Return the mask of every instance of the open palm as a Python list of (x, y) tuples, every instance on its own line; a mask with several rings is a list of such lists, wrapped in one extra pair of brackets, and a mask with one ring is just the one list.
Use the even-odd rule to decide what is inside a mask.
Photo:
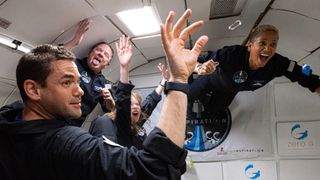
[(173, 23), (173, 19), (175, 15), (174, 12), (170, 12), (165, 24), (161, 26), (161, 36), (164, 49), (167, 57), (170, 70), (170, 80), (179, 82), (186, 83), (189, 76), (193, 71), (195, 67), (197, 59), (202, 49), (208, 40), (207, 36), (201, 36), (196, 42), (194, 46), (191, 50), (185, 48), (185, 43), (189, 37), (192, 33), (203, 25), (203, 21), (198, 21), (192, 24), (188, 27), (184, 29), (183, 28), (186, 21), (191, 15), (191, 11), (189, 8), (184, 14), (177, 22), (172, 29)]
[(128, 37), (126, 38), (123, 34), (120, 38), (119, 43), (116, 43), (116, 47), (119, 60), (121, 66), (127, 66), (129, 63), (131, 59), (132, 55), (132, 46), (130, 40), (130, 38)]

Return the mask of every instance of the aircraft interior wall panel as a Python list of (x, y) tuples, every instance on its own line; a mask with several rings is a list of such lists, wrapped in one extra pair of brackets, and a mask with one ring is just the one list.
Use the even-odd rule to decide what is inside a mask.
[(320, 96), (315, 93), (313, 93), (308, 89), (301, 86), (296, 83), (292, 83), (288, 83), (274, 84), (275, 104), (275, 117), (277, 121), (293, 121), (316, 120), (320, 120)]
[(139, 8), (143, 7), (142, 1), (140, 0), (120, 0), (122, 1), (116, 0), (87, 0), (93, 7), (100, 15), (107, 15), (114, 14), (120, 11), (133, 8)]
[(303, 180), (301, 179), (310, 180), (318, 180), (320, 176), (320, 172), (319, 170), (320, 164), (320, 160), (280, 160), (279, 165), (279, 176), (280, 180)]
[(277, 175), (276, 162), (274, 161), (256, 161), (252, 160), (254, 161), (242, 161), (224, 162), (223, 165), (223, 170), (224, 180), (246, 180), (250, 179), (269, 180), (277, 180)]
[(164, 58), (161, 58), (153, 61), (151, 61), (146, 64), (134, 69), (131, 71), (130, 72), (130, 77), (141, 76), (148, 76), (148, 74), (154, 74), (161, 75), (160, 71), (158, 70), (157, 65), (160, 63), (164, 64), (166, 63)]
[(0, 81), (0, 107), (2, 107), (2, 106), (10, 103), (16, 100), (21, 99), (20, 96), (18, 88), (10, 83), (10, 84), (3, 82)]
[(0, 45), (0, 56), (1, 54), (0, 63), (0, 82), (2, 78), (3, 79), (7, 79), (11, 81), (15, 81), (16, 77), (15, 71), (17, 66), (18, 62), (22, 55), (21, 53), (14, 50)]
[(273, 5), (272, 7), (275, 8), (281, 9), (285, 9), (299, 13), (303, 14), (307, 16), (312, 17), (316, 19), (320, 19), (319, 9), (320, 5), (320, 1), (316, 0), (303, 0), (305, 1), (297, 0), (290, 0), (290, 2), (289, 4), (287, 0), (276, 0)]
[(302, 121), (288, 122), (278, 122), (276, 126), (277, 128), (277, 137), (278, 155), (285, 157), (291, 157), (295, 158), (301, 156), (303, 157), (318, 156), (320, 157), (320, 120), (318, 121), (306, 121), (300, 122)]
[(160, 74), (159, 75), (155, 74), (151, 75), (149, 75), (144, 77), (140, 76), (138, 76), (130, 78), (130, 79), (132, 83), (133, 84), (134, 84), (136, 89), (143, 88), (145, 88), (156, 87), (159, 83), (161, 79), (162, 78)]
[(135, 45), (147, 59), (153, 59), (166, 56), (162, 50), (163, 49), (162, 44), (160, 37), (160, 35), (154, 35), (156, 36), (152, 36), (145, 38), (133, 38), (132, 41)]
[(182, 176), (182, 180), (223, 180), (222, 167), (222, 163), (220, 162), (212, 162), (208, 163), (193, 163), (193, 165), (191, 168), (188, 163), (187, 172)]

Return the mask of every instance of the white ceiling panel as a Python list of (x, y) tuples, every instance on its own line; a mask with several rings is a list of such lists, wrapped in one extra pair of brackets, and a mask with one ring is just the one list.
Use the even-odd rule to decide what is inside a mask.
[(187, 0), (187, 5), (192, 11), (193, 15), (190, 19), (190, 22), (194, 22), (199, 20), (208, 21), (209, 21), (210, 14), (211, 0), (201, 0), (201, 3), (198, 2), (200, 1), (191, 0)]
[(141, 54), (139, 55), (133, 56), (131, 61), (130, 64), (129, 69), (131, 72), (131, 70), (144, 64), (147, 64), (148, 62), (146, 58), (142, 55)]
[(0, 78), (6, 78), (8, 79), (15, 80), (15, 72), (17, 64), (22, 55), (23, 54), (19, 52), (9, 48), (0, 45), (0, 56), (1, 54), (0, 62), (1, 66), (0, 67)]
[(228, 46), (237, 44), (241, 44), (242, 42), (245, 38), (244, 36), (239, 36), (241, 37), (234, 37), (218, 38), (209, 38), (209, 42), (208, 43), (205, 47), (203, 51), (215, 51), (224, 47), (224, 46)]
[(54, 0), (56, 1), (48, 0), (30, 0), (26, 1), (16, 0), (9, 0), (4, 3), (0, 8), (0, 17), (4, 18), (8, 20), (13, 23), (6, 29), (0, 28), (0, 32), (17, 39), (28, 44), (32, 45), (51, 42), (54, 39), (62, 32), (76, 22), (86, 17), (90, 17), (96, 15), (92, 8), (84, 1), (74, 0)]
[(166, 18), (167, 18), (168, 14), (170, 11), (174, 11), (176, 13), (176, 17), (174, 20), (174, 22), (182, 15), (185, 10), (185, 4), (184, 0), (155, 0), (151, 2), (157, 7), (157, 9), (159, 14), (162, 22), (165, 22)]
[(146, 65), (144, 65), (138, 68), (134, 69), (130, 72), (130, 75), (134, 77), (137, 76), (141, 76), (150, 74), (154, 74), (162, 76), (161, 75), (161, 74), (157, 67), (159, 63), (165, 64), (165, 59), (163, 58), (161, 58), (150, 62)]
[(19, 95), (19, 92), (15, 85), (14, 87), (11, 82), (7, 83), (8, 82), (3, 82), (3, 81), (0, 77), (0, 105), (1, 107), (6, 104), (15, 100), (18, 99)]
[(294, 12), (300, 14), (317, 19), (319, 22), (320, 18), (320, 14), (319, 11), (320, 5), (320, 1), (318, 0), (289, 0), (291, 1), (283, 0), (276, 0), (272, 7), (273, 8), (281, 10), (286, 10)]
[(162, 49), (162, 44), (161, 40), (160, 35), (154, 35), (156, 36), (152, 36), (144, 38), (133, 38), (132, 41), (141, 52), (147, 59), (153, 59), (157, 58), (162, 57), (164, 56), (163, 47)]
[(143, 6), (142, 0), (87, 0), (96, 11), (98, 13), (101, 15), (106, 16), (112, 15), (116, 13), (121, 11), (131, 9), (144, 7)]

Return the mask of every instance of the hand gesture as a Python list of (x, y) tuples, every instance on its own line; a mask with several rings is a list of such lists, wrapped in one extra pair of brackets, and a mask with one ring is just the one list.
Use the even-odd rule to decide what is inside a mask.
[(161, 37), (164, 50), (166, 54), (169, 68), (170, 77), (170, 81), (173, 81), (183, 83), (187, 83), (188, 77), (193, 71), (195, 67), (197, 61), (197, 57), (198, 57), (202, 49), (208, 40), (208, 36), (201, 36), (196, 42), (192, 50), (186, 49), (184, 48), (184, 44), (192, 33), (203, 25), (203, 21), (198, 21), (183, 29), (187, 20), (191, 16), (192, 10), (188, 9), (177, 22), (173, 27), (173, 21), (175, 13), (171, 11), (168, 16), (165, 24), (161, 25)]
[(198, 70), (198, 74), (201, 75), (208, 75), (214, 72), (216, 68), (219, 64), (219, 62), (216, 62), (211, 59), (208, 61), (207, 61), (201, 65), (201, 66)]
[(162, 79), (165, 81), (167, 81), (169, 78), (170, 77), (169, 73), (164, 64), (160, 63), (159, 63), (157, 67), (161, 73), (162, 75)]
[(115, 108), (115, 102), (109, 90), (110, 89), (104, 88), (102, 88), (100, 92), (105, 104), (107, 109), (111, 111), (113, 111)]
[(122, 35), (119, 40), (119, 43), (116, 43), (116, 47), (119, 60), (121, 66), (128, 66), (129, 63), (131, 59), (132, 53), (132, 46), (130, 40), (130, 39), (128, 36), (127, 38), (123, 35)]

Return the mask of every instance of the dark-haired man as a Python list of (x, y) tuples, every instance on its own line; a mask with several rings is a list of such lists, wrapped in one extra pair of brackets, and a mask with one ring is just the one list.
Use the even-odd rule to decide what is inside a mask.
[(80, 87), (80, 76), (72, 53), (64, 48), (50, 45), (42, 45), (32, 50), (21, 58), (17, 67), (16, 74), (18, 87), (24, 103), (24, 107), (5, 108), (0, 110), (0, 168), (1, 178), (7, 180), (23, 179), (28, 180), (35, 180), (92, 179), (96, 180), (105, 179), (142, 179), (151, 180), (180, 179), (182, 168), (185, 164), (186, 151), (183, 147), (185, 131), (188, 86), (187, 80), (195, 66), (197, 57), (208, 40), (206, 36), (199, 37), (192, 50), (185, 49), (184, 45), (190, 34), (203, 25), (203, 21), (196, 22), (184, 29), (186, 21), (191, 15), (191, 10), (187, 10), (173, 27), (174, 12), (170, 12), (165, 24), (161, 28), (161, 36), (164, 49), (167, 56), (167, 63), (169, 67), (170, 78), (166, 84), (165, 91), (166, 95), (158, 124), (150, 133), (146, 139), (142, 150), (123, 148), (107, 139), (93, 136), (81, 128), (68, 125), (68, 119), (81, 117), (81, 97), (84, 93)]

